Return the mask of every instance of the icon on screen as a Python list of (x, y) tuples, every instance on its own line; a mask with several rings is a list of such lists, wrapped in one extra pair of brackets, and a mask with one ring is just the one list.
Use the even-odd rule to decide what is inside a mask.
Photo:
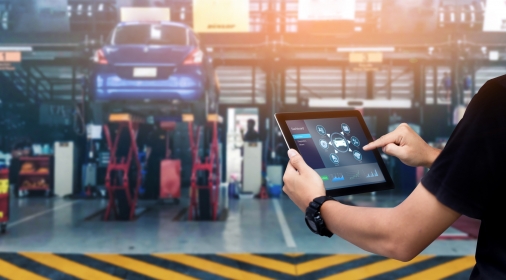
[(358, 147), (360, 146), (360, 142), (358, 138), (354, 136), (351, 137), (351, 142), (354, 146)]
[(353, 150), (353, 154), (354, 158), (358, 161), (361, 161), (362, 160), (362, 156), (360, 152), (356, 150), (354, 152)]
[(330, 159), (333, 163), (337, 165), (338, 163), (339, 165), (339, 158), (336, 154), (332, 153), (331, 155), (330, 153)]
[(342, 129), (344, 133), (345, 133), (349, 134), (350, 132), (350, 127), (345, 123), (344, 122), (341, 126)]
[(324, 149), (327, 149), (328, 148), (328, 144), (326, 140), (322, 139), (319, 141), (321, 147)]
[(325, 128), (321, 125), (317, 125), (316, 128), (317, 132), (322, 135), (325, 135), (326, 133), (326, 132)]

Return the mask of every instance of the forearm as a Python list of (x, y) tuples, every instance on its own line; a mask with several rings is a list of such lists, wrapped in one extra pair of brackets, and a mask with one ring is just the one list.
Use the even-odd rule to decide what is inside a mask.
[(397, 227), (390, 219), (393, 209), (389, 208), (372, 208), (348, 206), (334, 201), (329, 201), (324, 203), (321, 209), (322, 216), (326, 224), (330, 231), (357, 246), (367, 251), (392, 258), (398, 258), (395, 248), (396, 246), (396, 230), (393, 229)]
[(325, 202), (321, 209), (322, 216), (329, 230), (359, 247), (367, 251), (403, 261), (408, 261), (417, 255), (449, 227), (458, 218), (460, 214), (440, 203), (423, 185), (419, 184), (407, 199), (394, 208), (370, 208), (349, 206), (333, 201)]

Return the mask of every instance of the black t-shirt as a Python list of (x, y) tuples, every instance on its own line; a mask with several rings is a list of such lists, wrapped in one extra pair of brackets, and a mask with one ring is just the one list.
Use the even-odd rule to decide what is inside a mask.
[(506, 191), (506, 75), (494, 79), (487, 82), (474, 97), (470, 103), (463, 118), (453, 132), (446, 146), (422, 181), (425, 188), (435, 195), (440, 202), (452, 209), (467, 216), (481, 220), (481, 224), (476, 251), (476, 265), (472, 272), (471, 279), (506, 279), (506, 235), (503, 229), (506, 210), (504, 202)]

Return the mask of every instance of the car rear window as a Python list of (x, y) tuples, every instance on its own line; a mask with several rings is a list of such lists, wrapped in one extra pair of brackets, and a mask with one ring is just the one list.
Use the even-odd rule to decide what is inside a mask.
[(140, 24), (138, 25), (126, 25), (117, 27), (113, 34), (111, 43), (114, 45), (137, 44), (175, 45), (186, 45), (188, 44), (186, 28), (176, 26), (157, 24)]

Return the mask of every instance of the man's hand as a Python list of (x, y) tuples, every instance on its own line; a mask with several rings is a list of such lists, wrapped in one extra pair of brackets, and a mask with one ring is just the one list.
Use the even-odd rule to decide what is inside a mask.
[(386, 154), (397, 157), (405, 164), (411, 166), (423, 166), (430, 168), (441, 151), (430, 146), (412, 129), (407, 124), (403, 123), (396, 128), (393, 132), (387, 134), (363, 147), (366, 152), (381, 147)]
[(298, 207), (304, 212), (309, 205), (310, 202), (317, 197), (324, 196), (326, 193), (322, 179), (315, 171), (308, 166), (298, 152), (292, 149), (287, 152), (290, 159), (290, 161), (287, 166), (283, 179), (285, 184), (283, 190)]

